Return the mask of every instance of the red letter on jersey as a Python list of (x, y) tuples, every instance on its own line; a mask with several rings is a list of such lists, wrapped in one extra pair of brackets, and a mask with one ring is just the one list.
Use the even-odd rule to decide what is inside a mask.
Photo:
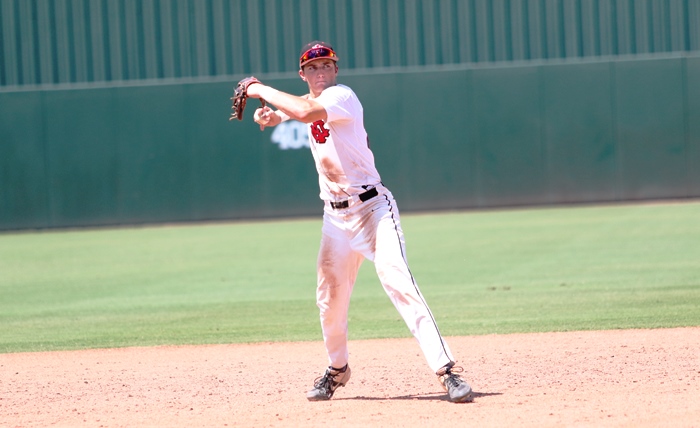
[(325, 122), (323, 120), (319, 120), (314, 122), (310, 125), (313, 137), (317, 143), (322, 144), (326, 143), (327, 138), (329, 137), (330, 133), (328, 129), (324, 127)]

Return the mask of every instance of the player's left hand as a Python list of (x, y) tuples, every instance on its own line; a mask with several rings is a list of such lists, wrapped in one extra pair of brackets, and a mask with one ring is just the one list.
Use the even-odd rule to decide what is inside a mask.
[(247, 98), (251, 97), (254, 98), (260, 98), (263, 108), (265, 105), (265, 100), (260, 97), (259, 93), (254, 90), (252, 92), (250, 88), (255, 88), (256, 86), (261, 87), (262, 85), (258, 79), (252, 76), (239, 81), (234, 91), (233, 97), (231, 97), (232, 103), (232, 108), (233, 112), (229, 120), (237, 119), (242, 120), (244, 110), (245, 110)]

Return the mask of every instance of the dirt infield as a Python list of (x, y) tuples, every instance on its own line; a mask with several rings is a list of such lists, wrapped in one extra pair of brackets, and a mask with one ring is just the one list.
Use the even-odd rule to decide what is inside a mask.
[(321, 342), (112, 349), (67, 352), (0, 354), (0, 427), (82, 426), (97, 427), (165, 426), (178, 427), (261, 426), (413, 426), (417, 427), (486, 426), (556, 427), (561, 426), (700, 427), (700, 328), (690, 328), (461, 337), (447, 338), (477, 396), (472, 404), (451, 404), (427, 366), (414, 339), (355, 341), (351, 342), (352, 379), (346, 388), (340, 388), (331, 402), (307, 402), (304, 394), (326, 363)]

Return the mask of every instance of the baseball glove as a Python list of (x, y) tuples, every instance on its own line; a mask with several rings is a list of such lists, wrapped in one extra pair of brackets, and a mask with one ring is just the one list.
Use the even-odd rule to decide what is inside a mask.
[[(234, 89), (233, 97), (231, 97), (232, 103), (232, 109), (233, 111), (229, 120), (237, 119), (242, 121), (243, 117), (243, 113), (246, 106), (247, 98), (247, 90), (250, 85), (256, 83), (262, 83), (256, 78), (252, 76), (251, 77), (247, 77), (238, 82), (237, 86)], [(263, 108), (265, 105), (265, 99), (260, 98)]]

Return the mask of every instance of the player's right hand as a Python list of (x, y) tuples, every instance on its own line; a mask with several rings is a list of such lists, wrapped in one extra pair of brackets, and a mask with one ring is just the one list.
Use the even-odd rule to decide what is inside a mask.
[(270, 107), (266, 106), (261, 108), (256, 109), (254, 116), (254, 121), (260, 125), (260, 130), (263, 131), (265, 126), (269, 125), (272, 120), (272, 116), (274, 113)]

